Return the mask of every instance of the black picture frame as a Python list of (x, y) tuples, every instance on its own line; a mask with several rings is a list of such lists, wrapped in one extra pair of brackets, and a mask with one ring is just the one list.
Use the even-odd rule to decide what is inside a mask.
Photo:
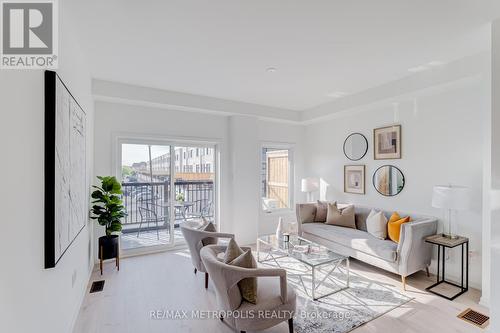
[[(406, 184), (406, 179), (404, 174), (401, 169), (396, 166), (388, 164), (386, 164), (377, 168), (374, 172), (372, 176), (372, 184), (376, 191), (380, 194), (386, 197), (393, 197), (400, 194), (403, 190)], [(401, 188), (397, 193), (390, 195), (380, 192), (375, 183), (375, 177), (378, 171), (385, 167), (392, 167), (398, 170), (400, 173), (402, 177), (402, 182), (403, 186)]]
[[(344, 141), (343, 146), (343, 152), (346, 158), (352, 161), (358, 161), (364, 158), (366, 155), (368, 151), (368, 145), (369, 147), (368, 141), (365, 135), (361, 134), (363, 133), (354, 132), (354, 133), (349, 134)], [(353, 159), (348, 156), (346, 152), (346, 144), (349, 138), (355, 135), (359, 135), (362, 136), (365, 141), (366, 145), (365, 151), (364, 152), (361, 157), (357, 159)]]
[[(56, 205), (61, 203), (56, 202), (56, 152), (57, 94), (57, 82), (59, 81), (67, 92), (72, 100), (80, 109), (85, 115), (85, 112), (56, 72), (52, 71), (46, 70), (44, 74), (44, 146), (44, 237), (44, 266), (46, 269), (55, 267), (59, 261), (74, 242), (86, 225), (85, 219), (81, 228), (77, 231), (75, 235), (59, 256), (56, 255)], [(86, 177), (86, 164), (85, 167), (85, 179)]]

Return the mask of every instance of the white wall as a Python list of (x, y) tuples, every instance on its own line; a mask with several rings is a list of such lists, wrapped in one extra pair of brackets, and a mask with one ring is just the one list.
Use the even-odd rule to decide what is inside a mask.
[[(2, 270), (0, 277), (0, 332), (55, 332), (66, 333), (71, 331), (84, 295), (93, 262), (91, 253), (92, 227), (89, 222), (54, 269), (44, 269), (44, 129), (44, 88), (43, 71), (35, 71), (1, 70), (0, 75), (0, 139), (3, 147), (0, 168), (4, 190), (0, 192), (0, 206), (2, 213), (0, 251)], [(92, 170), (93, 146), (93, 105), (91, 97), (90, 75), (71, 29), (71, 17), (63, 2), (59, 2), (60, 22), (60, 49), (58, 73), (87, 113), (88, 117), (88, 175), (90, 180)]]
[[(260, 214), (260, 157), (259, 150), (263, 141), (284, 142), (300, 146), (303, 128), (302, 126), (262, 120), (249, 115), (219, 115), (162, 108), (97, 101), (96, 106), (95, 139), (95, 175), (107, 175), (116, 173), (116, 156), (117, 142), (113, 138), (118, 136), (127, 137), (142, 137), (158, 139), (190, 139), (215, 142), (219, 143), (221, 156), (220, 217), (220, 227), (222, 231), (237, 233), (237, 238), (241, 244), (254, 243), (257, 236), (270, 228), (275, 228), (274, 219), (268, 220)], [(297, 165), (301, 165), (301, 151), (297, 149), (295, 159)], [(102, 229), (97, 227), (95, 237), (102, 235)]]
[[(481, 288), (481, 247), (482, 201), (483, 135), (484, 121), (487, 110), (487, 82), (485, 76), (479, 75), (422, 92), (407, 95), (373, 105), (361, 105), (333, 119), (327, 120), (307, 126), (305, 135), (306, 159), (306, 175), (320, 177), (329, 184), (327, 199), (366, 205), (388, 210), (419, 213), (431, 215), (441, 218), (444, 213), (431, 207), (432, 187), (437, 184), (458, 184), (471, 187), (473, 196), (473, 210), (460, 213), (455, 225), (455, 232), (470, 237), (470, 248), (476, 255), (471, 258), (470, 277), (471, 286)], [(374, 161), (373, 156), (373, 129), (396, 123), (402, 125), (402, 160), (384, 160)], [(377, 193), (372, 184), (372, 175), (377, 168), (385, 164), (392, 164), (400, 168), (405, 175), (406, 183), (403, 192), (394, 197), (385, 197)], [(343, 194), (343, 167), (350, 164), (366, 164), (366, 195)], [(345, 138), (352, 132), (360, 132), (367, 137), (369, 144), (368, 154), (360, 161), (352, 162), (345, 157), (342, 149)], [(453, 276), (459, 276), (460, 257), (457, 251), (451, 253), (446, 272)], [(484, 71), (484, 64), (477, 64), (477, 73)], [(386, 96), (391, 91), (384, 91)]]
[(490, 308), (491, 323), (488, 329), (491, 333), (500, 331), (500, 288), (497, 282), (500, 275), (500, 155), (497, 150), (500, 145), (500, 20), (495, 20), (492, 25), (492, 65), (491, 114), (489, 115), (491, 136), (487, 146), (490, 150), (489, 168), (490, 176), (487, 190), (491, 196), (490, 205), (486, 208), (490, 215), (490, 220), (485, 225), (488, 229), (485, 235), (485, 250), (490, 256), (487, 261), (488, 269), (485, 273), (485, 278), (490, 286), (489, 300)]

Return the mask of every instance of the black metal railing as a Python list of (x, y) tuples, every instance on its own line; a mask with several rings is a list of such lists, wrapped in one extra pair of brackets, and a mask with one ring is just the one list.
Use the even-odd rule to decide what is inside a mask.
[[(170, 218), (169, 210), (171, 198), (170, 187), (170, 181), (164, 182), (136, 182), (122, 183), (123, 195), (123, 200), (127, 213), (122, 222), (125, 226), (129, 226), (133, 224), (137, 224), (141, 222), (141, 217), (139, 207), (153, 208), (158, 215), (165, 217), (167, 222)], [(174, 207), (175, 211), (175, 224), (197, 217), (213, 218), (214, 212), (214, 183), (210, 180), (177, 180), (174, 182), (175, 190)], [(169, 226), (166, 222), (164, 226)]]

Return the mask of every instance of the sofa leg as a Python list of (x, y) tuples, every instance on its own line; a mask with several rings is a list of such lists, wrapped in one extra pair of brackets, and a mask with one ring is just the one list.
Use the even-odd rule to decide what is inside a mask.
[(430, 267), (426, 266), (426, 273), (427, 277), (430, 277), (429, 268)]
[(406, 291), (406, 278), (405, 276), (401, 276), (403, 290)]
[(289, 332), (289, 333), (293, 333), (294, 332), (293, 327), (293, 318), (292, 318), (288, 320)]
[(209, 288), (208, 287), (209, 274), (207, 273), (205, 273), (205, 289)]
[(197, 268), (194, 268), (194, 274), (197, 274)]

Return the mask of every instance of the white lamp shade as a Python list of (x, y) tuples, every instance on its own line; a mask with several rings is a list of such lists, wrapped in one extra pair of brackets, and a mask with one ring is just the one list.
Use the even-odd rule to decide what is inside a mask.
[(319, 188), (319, 183), (318, 179), (312, 178), (303, 178), (301, 182), (301, 191), (304, 192), (313, 192), (318, 190)]
[(456, 210), (465, 210), (469, 209), (471, 200), (470, 195), (469, 188), (462, 186), (452, 186), (438, 185), (433, 188), (432, 206), (436, 208), (440, 208)]

